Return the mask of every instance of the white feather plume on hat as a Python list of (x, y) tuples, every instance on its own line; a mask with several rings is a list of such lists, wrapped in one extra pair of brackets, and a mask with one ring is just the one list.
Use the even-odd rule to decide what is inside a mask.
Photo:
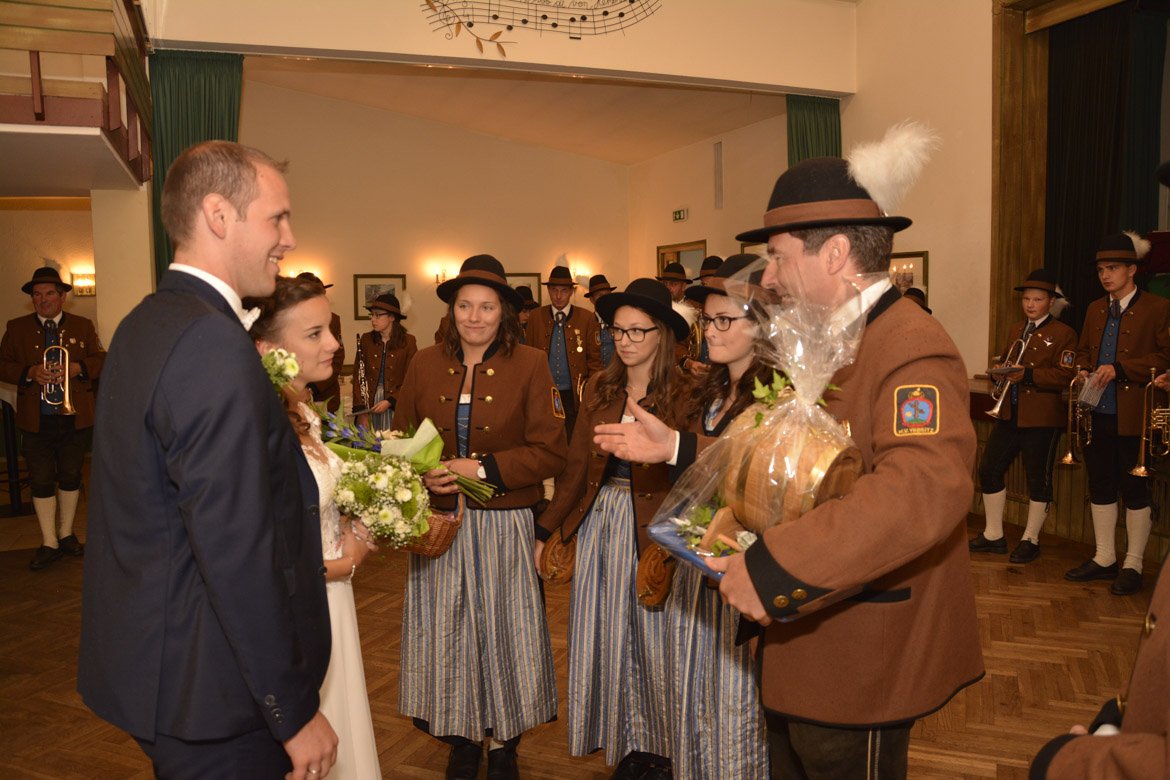
[(941, 143), (939, 137), (928, 127), (915, 121), (907, 120), (888, 129), (881, 141), (858, 144), (850, 152), (847, 158), (850, 176), (868, 192), (886, 216), (895, 211), (903, 198), (918, 178), (924, 166)]
[(398, 296), (402, 316), (406, 316), (411, 308), (413, 303), (410, 293), (404, 289)]
[(671, 301), (671, 308), (686, 321), (688, 327), (692, 327), (697, 320), (699, 313), (697, 308), (684, 301)]
[(1123, 231), (1124, 235), (1129, 237), (1133, 243), (1136, 258), (1140, 260), (1148, 254), (1152, 247), (1151, 242), (1143, 238), (1135, 232), (1131, 231)]

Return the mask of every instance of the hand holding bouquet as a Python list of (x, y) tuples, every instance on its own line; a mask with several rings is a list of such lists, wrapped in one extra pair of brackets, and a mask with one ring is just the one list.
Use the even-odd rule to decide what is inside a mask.
[(334, 499), (342, 513), (364, 524), (374, 538), (392, 547), (401, 547), (429, 531), (428, 518), (430, 514), (429, 496), (409, 462), (405, 459), (354, 450), (349, 450), (343, 457), (341, 477), (334, 491)]

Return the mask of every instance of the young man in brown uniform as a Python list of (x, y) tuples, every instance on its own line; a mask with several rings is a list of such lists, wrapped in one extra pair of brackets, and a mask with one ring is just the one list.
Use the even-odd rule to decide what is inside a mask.
[[(29, 565), (32, 570), (44, 569), (64, 554), (83, 556), (83, 547), (72, 530), (80, 489), (84, 457), (91, 441), (95, 409), (95, 384), (106, 357), (91, 320), (61, 310), (71, 286), (62, 281), (56, 269), (45, 267), (35, 271), (31, 280), (20, 288), (31, 297), (35, 312), (9, 321), (0, 346), (0, 379), (18, 386), (16, 426), (22, 431), (22, 450), (28, 468), (34, 508), (42, 534), (42, 542)], [(62, 354), (54, 349), (46, 362), (44, 353), (52, 345), (68, 350), (68, 369), (62, 369)], [(66, 382), (75, 414), (67, 411), (63, 406)]]
[[(1110, 780), (1114, 778), (1162, 778), (1170, 776), (1170, 633), (1165, 626), (1157, 630), (1158, 617), (1170, 613), (1170, 578), (1164, 566), (1156, 583), (1146, 617), (1128, 690), (1105, 704), (1090, 727), (1076, 726), (1068, 734), (1057, 737), (1046, 744), (1034, 759), (1029, 776), (1033, 780)], [(1162, 184), (1170, 188), (1170, 161), (1159, 167), (1158, 175)], [(1164, 378), (1160, 377), (1163, 389), (1167, 389)]]
[(600, 352), (599, 324), (593, 312), (570, 304), (576, 284), (566, 266), (554, 266), (545, 284), (551, 303), (533, 312), (525, 329), (524, 344), (543, 350), (548, 356), (549, 367), (565, 408), (565, 429), (568, 436), (572, 432), (581, 393), (588, 376), (603, 369)]
[[(1089, 305), (1077, 350), (1076, 366), (1093, 367), (1093, 373), (1081, 372), (1104, 391), (1092, 414), (1093, 435), (1084, 455), (1089, 487), (1096, 551), (1093, 557), (1064, 575), (1070, 581), (1114, 580), (1109, 591), (1115, 595), (1130, 595), (1142, 589), (1142, 562), (1151, 527), (1149, 479), (1130, 474), (1137, 462), (1142, 434), (1146, 421), (1142, 419), (1145, 393), (1152, 369), (1160, 374), (1170, 366), (1170, 301), (1137, 289), (1133, 278), (1150, 244), (1130, 234), (1122, 233), (1104, 238), (1095, 257), (1099, 280), (1108, 294)], [(1119, 571), (1116, 553), (1115, 531), (1119, 511), (1117, 501), (1120, 494), (1126, 508), (1127, 555)]]
[(1052, 495), (1052, 471), (1059, 437), (1067, 422), (1067, 406), (1061, 395), (1073, 378), (1077, 335), (1071, 328), (1049, 315), (1052, 303), (1062, 295), (1057, 291), (1055, 275), (1046, 269), (1035, 269), (1015, 291), (1022, 292), (1022, 305), (1026, 319), (1011, 330), (1008, 345), (996, 361), (1002, 368), (1009, 357), (1016, 368), (1000, 380), (1008, 382), (1002, 391), (1009, 396), (999, 401), (999, 415), (980, 461), (979, 474), (985, 513), (985, 531), (968, 543), (972, 552), (1007, 553), (1007, 543), (1003, 533), (1003, 515), (1006, 502), (1005, 473), (1018, 454), (1022, 453), (1028, 483), (1029, 509), (1026, 528), (1010, 559), (1014, 563), (1027, 563), (1038, 557), (1040, 552), (1038, 535), (1047, 517)]
[(855, 362), (835, 373), (824, 397), (834, 418), (848, 422), (865, 466), (849, 494), (821, 505), (794, 520), (771, 527), (745, 553), (712, 560), (711, 568), (725, 572), (719, 588), (725, 600), (745, 616), (766, 626), (761, 653), (761, 696), (768, 718), (774, 778), (905, 777), (910, 728), (915, 720), (939, 709), (960, 689), (982, 678), (983, 667), (966, 535), (976, 438), (969, 417), (967, 372), (955, 346), (939, 323), (897, 292), (882, 273), (888, 268), (893, 233), (910, 225), (909, 218), (890, 217), (859, 181), (855, 165), (838, 158), (815, 158), (794, 165), (778, 178), (761, 228), (736, 236), (739, 241), (769, 243), (764, 285), (823, 305), (837, 300), (863, 274), (875, 274), (880, 281), (860, 281), (867, 322)]

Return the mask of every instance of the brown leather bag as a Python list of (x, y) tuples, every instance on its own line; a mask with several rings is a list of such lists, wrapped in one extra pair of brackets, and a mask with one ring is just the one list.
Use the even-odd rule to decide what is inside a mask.
[(567, 543), (562, 539), (560, 529), (556, 529), (545, 544), (541, 556), (540, 569), (539, 574), (543, 580), (552, 584), (562, 584), (570, 581), (574, 572), (576, 539), (575, 535)]
[(652, 543), (642, 554), (638, 564), (636, 578), (636, 591), (639, 602), (646, 607), (658, 607), (664, 603), (670, 592), (677, 561), (660, 546)]

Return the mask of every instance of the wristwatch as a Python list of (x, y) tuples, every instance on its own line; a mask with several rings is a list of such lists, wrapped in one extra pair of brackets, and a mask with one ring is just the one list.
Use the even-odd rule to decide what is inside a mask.
[(482, 462), (478, 462), (477, 475), (479, 479), (483, 480), (487, 478), (487, 473), (485, 468)]

